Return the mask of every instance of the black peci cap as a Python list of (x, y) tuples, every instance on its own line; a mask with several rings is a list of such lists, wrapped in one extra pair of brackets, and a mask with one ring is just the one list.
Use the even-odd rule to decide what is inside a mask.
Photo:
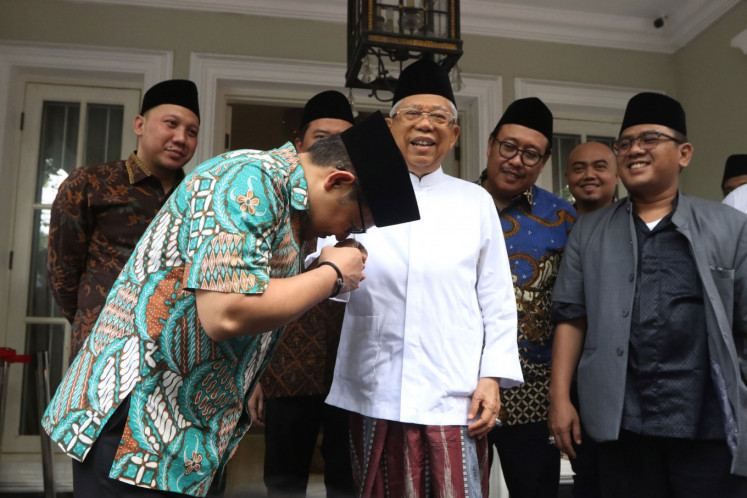
[(412, 95), (423, 94), (432, 94), (441, 96), (449, 100), (456, 105), (452, 88), (447, 71), (440, 65), (428, 59), (421, 59), (406, 67), (401, 73), (393, 96), (393, 103), (395, 104), (404, 98)]
[(721, 186), (723, 187), (724, 183), (731, 178), (743, 175), (747, 175), (747, 154), (735, 154), (728, 157), (725, 167)]
[(354, 124), (354, 118), (349, 100), (341, 93), (333, 90), (328, 90), (320, 93), (309, 99), (304, 108), (301, 121), (299, 126), (299, 130), (312, 121), (325, 118), (338, 119)]
[(149, 110), (159, 105), (166, 104), (178, 105), (186, 108), (191, 111), (200, 119), (198, 96), (198, 92), (195, 83), (189, 80), (177, 79), (173, 79), (160, 82), (153, 86), (145, 93), (140, 111), (140, 115), (144, 114)]
[(687, 136), (685, 111), (677, 100), (662, 94), (650, 92), (642, 92), (632, 97), (628, 102), (620, 130), (620, 134), (629, 127), (644, 124), (663, 125)]
[(365, 120), (341, 133), (341, 137), (355, 170), (363, 194), (371, 210), (376, 226), (383, 227), (413, 221), (420, 219), (417, 202), (406, 163), (381, 113), (377, 111)]
[(516, 100), (509, 105), (504, 112), (493, 131), (492, 135), (495, 136), (503, 125), (508, 124), (517, 124), (534, 130), (544, 135), (548, 141), (548, 151), (552, 144), (553, 126), (553, 116), (549, 108), (538, 97), (529, 97)]

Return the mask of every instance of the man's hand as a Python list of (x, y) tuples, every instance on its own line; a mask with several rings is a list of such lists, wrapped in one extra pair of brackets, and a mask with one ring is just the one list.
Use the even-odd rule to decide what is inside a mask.
[(356, 247), (346, 245), (342, 247), (334, 246), (330, 246), (323, 248), (318, 259), (318, 264), (323, 262), (328, 261), (336, 265), (341, 271), (343, 278), (343, 286), (340, 292), (343, 293), (349, 292), (358, 288), (360, 283), (365, 277), (362, 272), (365, 266), (365, 249), (362, 250)]
[(578, 446), (581, 444), (581, 430), (579, 417), (575, 408), (568, 397), (564, 397), (564, 399), (555, 399), (551, 396), (549, 405), (548, 424), (549, 433), (555, 438), (555, 444), (559, 450), (566, 454), (571, 458), (577, 458), (572, 443), (573, 438)]
[(474, 420), (479, 414), (479, 418), (468, 426), (469, 435), (476, 438), (483, 437), (493, 428), (501, 406), (500, 397), (500, 379), (491, 377), (484, 377), (479, 379), (477, 386), (473, 394), (468, 414), (468, 420)]
[(256, 425), (258, 427), (264, 427), (264, 396), (260, 383), (257, 383), (255, 388), (248, 401), (247, 404), (252, 420), (252, 425)]

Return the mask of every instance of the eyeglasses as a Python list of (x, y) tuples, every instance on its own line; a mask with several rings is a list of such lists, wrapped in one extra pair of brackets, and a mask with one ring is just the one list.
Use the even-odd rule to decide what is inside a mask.
[(499, 154), (504, 158), (509, 160), (513, 158), (518, 154), (521, 154), (520, 158), (523, 165), (528, 167), (532, 167), (538, 164), (547, 154), (543, 154), (531, 149), (520, 149), (518, 146), (511, 142), (495, 140), (499, 145)]
[(449, 112), (440, 110), (425, 112), (419, 109), (407, 108), (398, 110), (395, 114), (397, 115), (401, 115), (405, 121), (412, 122), (418, 122), (422, 119), (423, 115), (427, 116), (430, 123), (435, 126), (444, 126), (452, 123), (455, 119), (453, 114)]
[(363, 215), (362, 205), (360, 200), (360, 196), (359, 192), (356, 192), (356, 197), (358, 205), (359, 211), (360, 221), (361, 223), (360, 228), (350, 228), (346, 231), (351, 234), (362, 234), (367, 232)]
[(652, 132), (645, 132), (635, 138), (629, 137), (622, 138), (614, 142), (612, 146), (613, 151), (618, 155), (627, 155), (635, 142), (642, 150), (652, 150), (657, 147), (660, 142), (666, 140), (671, 140), (679, 144), (683, 143), (682, 141), (674, 137), (668, 135), (664, 133), (651, 131)]

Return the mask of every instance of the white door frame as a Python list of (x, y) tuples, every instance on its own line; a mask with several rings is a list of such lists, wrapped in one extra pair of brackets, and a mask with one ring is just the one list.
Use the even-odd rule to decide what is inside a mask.
[[(13, 186), (17, 185), (21, 135), (20, 124), (26, 82), (64, 83), (76, 85), (94, 84), (98, 86), (114, 85), (138, 88), (148, 88), (157, 82), (172, 77), (173, 53), (169, 51), (129, 50), (71, 45), (10, 42), (0, 42), (0, 98), (5, 95), (5, 102), (0, 101), (0, 177), (4, 179), (0, 184), (0, 245), (0, 282), (8, 282), (10, 278), (9, 259), (12, 245), (11, 236), (13, 232), (14, 208), (16, 204), (16, 193)], [(8, 296), (7, 286), (0, 286), (0, 316), (7, 316)], [(7, 341), (7, 323), (0, 323), (0, 347)]]
[[(0, 176), (3, 180), (0, 185), (0, 282), (6, 283), (11, 280), (10, 257), (17, 199), (16, 187), (18, 180), (21, 143), (21, 115), (23, 108), (25, 86), (28, 82), (127, 87), (142, 89), (147, 88), (160, 81), (171, 77), (173, 64), (173, 52), (167, 51), (104, 48), (88, 46), (1, 41), (0, 46)], [(31, 438), (36, 440), (22, 450), (29, 452), (3, 453), (0, 468), (0, 494), (5, 491), (42, 490), (42, 475), (38, 438)], [(54, 462), (59, 490), (70, 489), (71, 482), (69, 457)], [(9, 285), (0, 285), (0, 316), (8, 318)], [(0, 346), (4, 346), (9, 338), (8, 321), (4, 318), (0, 323)], [(9, 382), (20, 382), (20, 366), (11, 365)]]
[[(200, 87), (201, 137), (195, 156), (197, 164), (221, 152), (226, 130), (226, 109), (229, 101), (248, 99), (252, 101), (301, 106), (314, 94), (323, 90), (336, 89), (347, 96), (348, 92), (344, 85), (345, 64), (302, 60), (192, 53), (190, 65), (190, 78)], [(462, 73), (465, 88), (455, 95), (460, 113), (465, 116), (461, 126), (463, 135), (461, 165), (462, 176), (469, 180), (476, 180), (484, 165), (489, 134), (502, 111), (502, 80), (501, 76), (468, 74)], [(353, 94), (358, 108), (367, 110), (388, 108), (391, 104), (384, 104), (367, 95), (366, 90), (356, 89)]]

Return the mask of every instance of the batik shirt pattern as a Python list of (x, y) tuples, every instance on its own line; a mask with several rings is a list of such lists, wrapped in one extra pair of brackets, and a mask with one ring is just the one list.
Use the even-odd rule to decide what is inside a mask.
[(501, 390), (502, 405), (500, 417), (506, 425), (511, 425), (545, 421), (547, 417), (551, 354), (555, 328), (551, 322), (552, 294), (563, 250), (576, 217), (575, 210), (568, 202), (539, 187), (534, 186), (514, 199), (498, 213), (503, 229), (516, 297), (518, 317), (518, 345), (524, 383), (518, 386)]
[(203, 496), (251, 422), (243, 407), (278, 338), (280, 330), (214, 343), (203, 331), (196, 307), (194, 289), (239, 293), (263, 293), (270, 279), (289, 277), (301, 272), (299, 213), (307, 208), (307, 185), (294, 148), (289, 144), (268, 152), (233, 151), (205, 162), (184, 180), (147, 229), (114, 286), (94, 329), (63, 379), (42, 420), (43, 427), (66, 454), (83, 461), (101, 429), (118, 405), (130, 395), (129, 418), (110, 472), (112, 478), (143, 487)]
[[(132, 253), (139, 239), (165, 202), (170, 193), (165, 193), (161, 184), (137, 157), (133, 151), (126, 161), (117, 161), (81, 167), (74, 170), (61, 185), (51, 210), (47, 268), (50, 288), (63, 315), (72, 324), (70, 355), (71, 360), (78, 353), (102, 309), (109, 291)], [(180, 169), (175, 176), (177, 185), (185, 175)]]

